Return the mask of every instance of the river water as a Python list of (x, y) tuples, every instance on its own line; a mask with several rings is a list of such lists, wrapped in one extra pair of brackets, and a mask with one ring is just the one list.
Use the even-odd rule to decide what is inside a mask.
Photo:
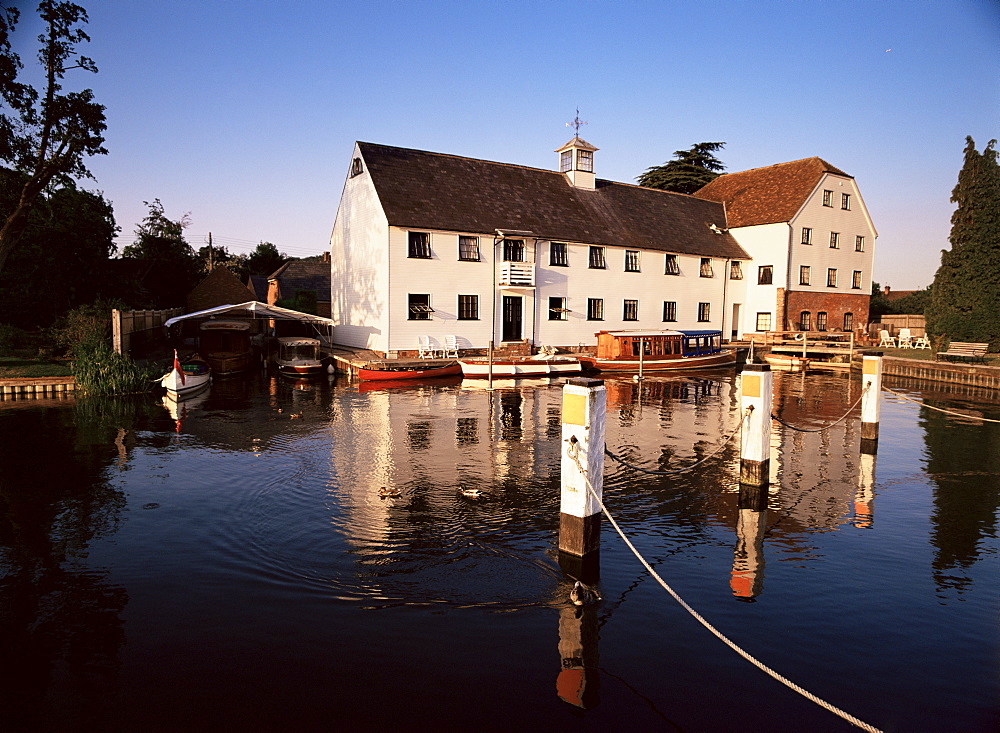
[[(605, 520), (597, 588), (603, 601), (579, 611), (567, 601), (572, 583), (558, 557), (561, 383), (532, 380), (486, 384), (459, 380), (373, 388), (344, 380), (299, 383), (259, 374), (216, 383), (177, 414), (153, 399), (0, 401), (0, 728), (7, 730), (505, 730), (848, 731), (853, 726), (767, 676), (709, 633), (649, 575)], [(679, 595), (734, 643), (798, 685), (877, 728), (895, 731), (995, 731), (1000, 729), (1000, 591), (1000, 424), (1000, 402), (990, 393), (939, 392), (925, 384), (886, 381), (877, 457), (861, 456), (857, 375), (776, 373), (774, 412), (784, 421), (773, 430), (770, 487), (763, 496), (739, 487), (738, 438), (688, 474), (652, 475), (607, 459), (603, 498), (635, 546)], [(607, 378), (607, 447), (632, 465), (669, 472), (715, 452), (738, 426), (738, 375), (722, 372), (645, 379)], [(461, 488), (481, 488), (479, 500), (462, 496)]]

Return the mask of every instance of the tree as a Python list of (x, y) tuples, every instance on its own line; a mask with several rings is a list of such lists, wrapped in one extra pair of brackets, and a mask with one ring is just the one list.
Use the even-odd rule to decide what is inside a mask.
[(941, 264), (937, 271), (931, 290), (930, 302), (925, 312), (928, 333), (939, 342), (945, 339), (981, 342), (989, 342), (991, 352), (1000, 349), (1000, 165), (995, 140), (991, 140), (980, 154), (977, 150), (973, 138), (967, 137), (963, 165), (950, 200), (958, 206), (952, 216), (952, 228), (949, 238), (951, 249), (942, 251)]
[(151, 308), (164, 308), (182, 305), (186, 296), (197, 284), (201, 278), (197, 254), (184, 238), (183, 231), (191, 221), (186, 214), (177, 222), (168, 218), (158, 198), (151, 202), (144, 202), (150, 211), (135, 231), (135, 242), (123, 249), (122, 258), (142, 260), (146, 264), (143, 280), (145, 295), (143, 306)]
[(267, 277), (278, 269), (289, 259), (287, 255), (279, 252), (275, 244), (261, 241), (249, 255), (247, 263), (249, 274)]
[(725, 142), (703, 142), (694, 145), (690, 150), (680, 150), (674, 152), (675, 159), (669, 161), (662, 165), (650, 167), (636, 179), (640, 185), (668, 191), (690, 194), (698, 190), (719, 176), (726, 166), (712, 154), (725, 146)]
[(75, 47), (90, 38), (79, 26), (88, 22), (87, 11), (74, 3), (57, 0), (42, 0), (37, 9), (46, 29), (38, 38), (41, 45), (38, 58), (44, 72), (44, 80), (40, 90), (18, 81), (18, 76), (23, 67), (20, 57), (11, 47), (10, 37), (19, 19), (19, 11), (14, 8), (0, 8), (0, 93), (12, 113), (0, 113), (0, 159), (24, 175), (17, 202), (0, 227), (0, 272), (28, 224), (30, 213), (45, 189), (53, 182), (62, 183), (81, 177), (92, 177), (83, 160), (88, 156), (108, 153), (103, 146), (106, 126), (104, 107), (94, 101), (92, 89), (64, 93), (62, 81), (67, 71), (81, 69), (96, 73), (97, 68), (93, 60), (78, 53)]

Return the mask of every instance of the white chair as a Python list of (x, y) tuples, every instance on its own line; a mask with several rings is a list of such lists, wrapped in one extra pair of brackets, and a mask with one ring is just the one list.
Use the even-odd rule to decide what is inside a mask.
[(459, 355), (458, 350), (457, 337), (454, 335), (444, 335), (444, 347), (441, 351), (444, 358), (458, 358)]
[(910, 329), (908, 328), (901, 328), (898, 337), (898, 346), (901, 348), (913, 348), (913, 341)]
[(880, 339), (879, 347), (883, 347), (896, 348), (896, 341), (894, 337), (890, 336), (888, 330), (879, 330)]
[(418, 358), (424, 359), (425, 358), (435, 358), (438, 350), (432, 348), (430, 344), (430, 340), (429, 336), (424, 335), (422, 336), (418, 336)]
[(924, 336), (916, 337), (913, 343), (913, 348), (918, 349), (930, 349), (931, 347), (929, 339), (925, 334)]

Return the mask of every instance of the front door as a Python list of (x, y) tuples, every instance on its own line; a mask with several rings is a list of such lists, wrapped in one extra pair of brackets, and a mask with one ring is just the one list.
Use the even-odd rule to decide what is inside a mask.
[(522, 337), (522, 320), (523, 298), (519, 296), (503, 296), (502, 311), (502, 341), (519, 341)]

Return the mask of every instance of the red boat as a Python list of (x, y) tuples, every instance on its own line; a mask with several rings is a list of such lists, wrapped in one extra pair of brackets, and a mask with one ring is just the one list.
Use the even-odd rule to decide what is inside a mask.
[(429, 365), (411, 364), (391, 365), (383, 363), (376, 365), (372, 364), (358, 369), (358, 377), (362, 380), (407, 380), (449, 376), (462, 374), (462, 367), (457, 363), (453, 363), (441, 365)]

